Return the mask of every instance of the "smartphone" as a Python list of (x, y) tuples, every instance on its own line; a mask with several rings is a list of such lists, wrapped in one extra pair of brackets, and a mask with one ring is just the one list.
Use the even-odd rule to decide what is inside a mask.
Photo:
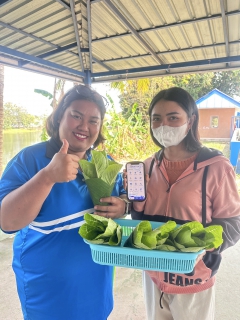
[(146, 199), (146, 195), (145, 174), (145, 166), (143, 162), (137, 161), (131, 161), (133, 162), (128, 162), (126, 165), (127, 177), (127, 194), (128, 200), (133, 201), (143, 201)]

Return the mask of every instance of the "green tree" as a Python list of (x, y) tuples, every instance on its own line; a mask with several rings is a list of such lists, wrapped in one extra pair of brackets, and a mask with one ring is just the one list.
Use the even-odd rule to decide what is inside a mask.
[[(53, 94), (47, 91), (40, 89), (34, 89), (34, 92), (38, 93), (44, 96), (50, 100), (52, 100), (50, 104), (54, 110), (55, 108), (64, 95), (65, 80), (55, 78), (54, 83), (54, 85)], [(41, 141), (47, 141), (49, 138), (45, 126), (43, 126), (41, 134)], [(45, 116), (43, 124), (44, 123), (46, 122), (46, 118)], [(74, 83), (74, 85), (77, 85), (77, 83)], [(58, 95), (58, 99), (57, 97)]]
[(123, 116), (122, 112), (117, 112), (114, 105), (112, 98), (108, 95), (107, 95), (110, 102), (110, 107), (107, 112), (104, 122), (103, 131), (105, 139), (104, 145), (108, 153), (112, 155), (116, 159), (135, 159), (137, 154), (139, 159), (144, 159), (148, 155), (153, 154), (157, 149), (153, 143), (150, 137), (149, 132), (149, 126), (143, 118), (143, 114), (140, 112), (136, 112), (137, 110), (136, 106), (131, 109), (131, 112), (128, 117)]
[(147, 112), (150, 102), (156, 93), (162, 89), (166, 89), (173, 86), (173, 81), (172, 77), (168, 76), (164, 77), (145, 79), (135, 80), (130, 80), (122, 82), (113, 82), (110, 87), (119, 89), (120, 93), (120, 103), (123, 113), (123, 117), (127, 118), (131, 115), (133, 110), (137, 113), (142, 114), (145, 123), (147, 119)]
[(212, 89), (216, 88), (217, 89), (228, 95), (232, 97), (237, 96), (235, 95), (240, 96), (240, 70), (231, 70), (233, 71), (215, 72), (212, 81)]
[(190, 93), (195, 100), (203, 96), (213, 89), (213, 84), (212, 82), (214, 77), (214, 73), (210, 72), (212, 73), (192, 74), (188, 74), (180, 76), (177, 76), (173, 77), (173, 85), (181, 88), (184, 89)]
[(240, 70), (232, 70), (234, 71), (201, 73), (197, 74), (186, 74), (179, 76), (167, 76), (155, 78), (136, 80), (128, 80), (121, 82), (113, 82), (111, 85), (112, 88), (118, 88), (120, 95), (120, 103), (124, 117), (128, 118), (132, 112), (132, 108), (136, 108), (136, 113), (141, 112), (145, 120), (148, 119), (147, 114), (149, 105), (153, 97), (158, 91), (175, 86), (180, 87), (188, 91), (193, 97), (196, 100), (203, 96), (215, 88), (233, 97), (237, 95), (240, 96)]
[(9, 102), (4, 104), (4, 118), (3, 125), (4, 129), (15, 128), (30, 128), (35, 127), (40, 125), (40, 121), (39, 117), (37, 117), (28, 113), (27, 110), (21, 107), (16, 105)]

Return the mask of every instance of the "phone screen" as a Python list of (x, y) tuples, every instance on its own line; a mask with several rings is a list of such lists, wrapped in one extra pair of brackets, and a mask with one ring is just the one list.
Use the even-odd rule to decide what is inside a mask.
[(146, 196), (145, 189), (145, 176), (144, 163), (142, 162), (130, 162), (126, 164), (127, 172), (127, 195), (129, 200), (136, 201), (141, 201), (145, 200)]

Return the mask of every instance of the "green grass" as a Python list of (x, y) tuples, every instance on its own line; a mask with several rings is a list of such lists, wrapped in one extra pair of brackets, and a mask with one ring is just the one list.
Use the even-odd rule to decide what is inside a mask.
[(229, 160), (230, 156), (230, 143), (228, 142), (209, 141), (202, 141), (202, 144), (205, 146), (209, 148), (213, 148), (218, 150), (222, 152)]

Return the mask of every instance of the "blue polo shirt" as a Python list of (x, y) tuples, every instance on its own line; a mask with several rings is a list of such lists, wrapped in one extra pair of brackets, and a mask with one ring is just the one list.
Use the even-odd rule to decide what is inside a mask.
[[(13, 267), (16, 277), (18, 292), (25, 320), (106, 320), (113, 308), (112, 285), (112, 267), (100, 265), (93, 262), (89, 247), (78, 234), (79, 227), (83, 222), (83, 216), (85, 212), (93, 213), (93, 204), (80, 170), (76, 179), (67, 183), (56, 183), (43, 204), (38, 216), (30, 225), (17, 232), (13, 246), (14, 253), (13, 260)], [(44, 142), (25, 148), (9, 162), (2, 176), (0, 183), (0, 202), (9, 193), (22, 185), (30, 179), (40, 170), (48, 165), (55, 153), (59, 151), (60, 145), (51, 138), (48, 142)], [(118, 175), (112, 195), (118, 196), (124, 193), (122, 178)]]

